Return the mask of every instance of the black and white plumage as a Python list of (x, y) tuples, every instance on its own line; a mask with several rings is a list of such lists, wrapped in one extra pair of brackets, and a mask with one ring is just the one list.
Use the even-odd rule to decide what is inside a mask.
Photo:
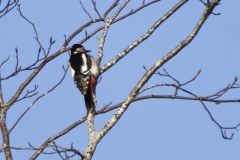
[(82, 45), (78, 44), (74, 44), (72, 47), (71, 51), (71, 55), (69, 60), (69, 64), (72, 74), (73, 79), (76, 86), (80, 91), (84, 97), (86, 105), (88, 112), (90, 107), (94, 107), (95, 109), (96, 103), (96, 97), (95, 99), (96, 93), (96, 86), (99, 74), (99, 68), (96, 62), (92, 56), (87, 53), (91, 51), (89, 50), (85, 50), (85, 49)]

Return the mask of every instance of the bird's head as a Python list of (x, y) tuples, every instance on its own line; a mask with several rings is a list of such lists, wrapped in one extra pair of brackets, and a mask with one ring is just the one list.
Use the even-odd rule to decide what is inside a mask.
[(91, 52), (91, 50), (87, 50), (80, 44), (74, 44), (71, 49), (71, 54), (75, 54), (84, 53)]

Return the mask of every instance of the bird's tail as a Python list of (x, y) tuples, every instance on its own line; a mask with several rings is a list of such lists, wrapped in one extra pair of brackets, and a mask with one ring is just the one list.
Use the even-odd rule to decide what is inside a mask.
[(85, 99), (85, 103), (87, 111), (87, 116), (92, 110), (92, 114), (94, 114), (95, 116), (96, 111), (95, 110), (97, 103), (97, 102), (96, 98), (94, 94), (88, 90), (84, 98)]

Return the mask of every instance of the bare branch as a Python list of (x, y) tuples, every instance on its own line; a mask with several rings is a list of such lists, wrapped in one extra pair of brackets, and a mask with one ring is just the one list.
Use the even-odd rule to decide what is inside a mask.
[(106, 105), (106, 103), (103, 107), (102, 110), (104, 110), (109, 107), (112, 103), (111, 101), (110, 103)]
[(52, 40), (52, 35), (50, 38), (50, 44), (47, 52), (45, 58), (50, 54), (50, 51), (52, 46), (56, 41), (57, 40)]
[[(207, 2), (205, 2), (202, 0), (199, 1), (206, 6), (207, 8), (209, 4), (210, 6), (210, 0), (207, 0)], [(216, 16), (220, 15), (220, 13), (216, 13), (218, 14), (212, 12), (211, 14), (215, 15)], [(220, 1), (222, 0), (220, 0), (217, 5), (220, 5)]]
[[(32, 80), (41, 70), (46, 64), (61, 54), (71, 49), (71, 47), (67, 48), (66, 47), (69, 42), (80, 32), (84, 29), (89, 26), (93, 23), (101, 21), (104, 21), (101, 19), (97, 19), (93, 21), (91, 21), (82, 26), (77, 30), (70, 36), (69, 37), (65, 42), (60, 50), (56, 52), (52, 55), (49, 57), (45, 57), (42, 63), (38, 66), (31, 69), (35, 69), (33, 73), (28, 77), (26, 81), (22, 84), (14, 95), (7, 104), (6, 104), (8, 108), (13, 104), (20, 95), (21, 93), (24, 89)], [(31, 22), (23, 16), (30, 24), (34, 24)], [(44, 55), (48, 55), (46, 53), (46, 51)], [(12, 74), (15, 75), (16, 73)], [(43, 49), (43, 47), (40, 48)], [(36, 33), (37, 35), (37, 32)]]
[[(16, 64), (15, 71), (7, 76), (3, 78), (0, 78), (0, 80), (6, 80), (15, 76), (20, 72), (29, 70), (33, 70), (39, 67), (40, 66), (36, 66), (37, 64), (43, 60), (45, 60), (49, 54), (52, 46), (55, 42), (57, 40), (52, 41), (52, 36), (50, 39), (50, 45), (48, 49), (48, 52), (47, 52), (45, 57), (41, 58), (40, 59), (41, 47), (38, 49), (38, 53), (36, 61), (32, 63), (32, 64), (24, 68), (23, 68), (20, 66), (18, 66), (18, 50), (19, 49), (15, 48), (16, 56)], [(4, 60), (4, 62), (3, 65), (5, 62)]]
[(167, 69), (163, 69), (165, 73), (165, 74), (160, 73), (159, 71), (156, 73), (154, 73), (161, 76), (165, 76), (168, 77), (177, 83), (176, 86), (174, 95), (177, 95), (178, 94), (178, 90), (180, 87), (185, 85), (195, 80), (197, 76), (201, 73), (201, 68), (194, 77), (188, 81), (182, 84), (183, 83), (179, 83), (181, 82), (169, 74), (166, 70)]
[[(169, 60), (181, 51), (185, 46), (189, 44), (196, 35), (208, 17), (209, 16), (216, 5), (216, 1), (213, 1), (206, 9), (202, 17), (190, 35), (173, 50), (168, 54), (160, 60), (147, 72), (143, 78), (134, 89), (129, 96), (125, 102), (121, 104), (121, 107), (111, 120), (111, 125), (110, 122), (100, 131), (100, 135), (99, 139), (101, 139), (119, 119), (124, 112), (127, 108), (134, 100), (142, 87), (146, 82), (156, 71), (158, 69)], [(69, 127), (65, 130), (47, 140), (32, 157), (31, 159), (35, 159), (44, 149), (51, 141), (69, 132), (69, 129), (73, 129), (76, 126), (70, 126), (70, 128)], [(182, 0), (175, 8), (170, 11), (174, 12), (179, 8), (185, 3), (188, 1), (186, 0)], [(84, 118), (80, 120), (75, 124), (73, 125), (78, 125), (84, 121), (85, 120), (82, 120), (87, 118), (85, 116)], [(110, 66), (104, 70), (102, 70), (102, 74), (104, 72), (112, 66)], [(166, 20), (166, 16), (162, 17), (165, 18), (162, 20)], [(161, 24), (156, 24), (158, 25), (155, 29)], [(143, 41), (142, 39), (139, 44)], [(131, 51), (127, 51), (127, 53)], [(117, 59), (120, 60), (121, 58)], [(118, 61), (114, 61), (116, 62), (114, 64)]]
[(2, 91), (2, 87), (1, 78), (1, 66), (0, 68), (0, 108), (4, 106), (2, 106), (4, 103)]
[(140, 90), (138, 94), (139, 95), (145, 91), (149, 90), (150, 89), (151, 89), (162, 86), (171, 86), (175, 87), (177, 85), (173, 84), (169, 84), (163, 83), (165, 84), (157, 84), (150, 86), (147, 87)]
[(91, 20), (92, 22), (93, 20), (91, 16), (84, 7), (81, 1), (82, 0), (79, 0), (80, 4), (81, 4), (82, 8), (89, 17)]
[(224, 134), (223, 129), (236, 129), (237, 131), (237, 127), (240, 126), (240, 124), (239, 124), (234, 127), (222, 127), (213, 117), (211, 113), (206, 106), (202, 101), (201, 99), (200, 101), (204, 108), (206, 110), (210, 117), (213, 122), (220, 128), (221, 132), (223, 138), (226, 139), (231, 140), (234, 135), (234, 133), (229, 137), (226, 136), (226, 134)]
[(194, 77), (190, 80), (180, 85), (182, 85), (183, 86), (188, 84), (195, 80), (199, 75), (201, 72), (201, 68)]
[(91, 0), (93, 4), (94, 8), (94, 9), (98, 15), (99, 17), (100, 19), (101, 17), (101, 16), (98, 11), (96, 5), (96, 0)]
[(18, 56), (18, 48), (16, 46), (15, 50), (16, 54), (16, 64), (15, 71), (18, 71), (18, 65), (19, 61)]
[[(16, 5), (15, 1), (16, 1), (18, 4), (19, 0), (14, 0), (13, 1), (12, 3), (11, 0), (8, 0), (8, 2), (5, 7), (1, 10), (0, 11), (0, 18), (1, 18), (8, 13), (14, 8), (16, 7)], [(1, 0), (0, 1), (0, 6), (1, 4)]]
[[(78, 29), (71, 35), (69, 37), (65, 42), (62, 48), (65, 49), (69, 42), (79, 33), (83, 30), (88, 27), (92, 24), (97, 22), (104, 21), (105, 18), (108, 14), (117, 4), (118, 1), (119, 3), (119, 0), (116, 0), (113, 4), (113, 5), (109, 7), (102, 17), (103, 18), (95, 19), (94, 19), (86, 23)], [(84, 42), (82, 41), (80, 42), (78, 43), (81, 44)], [(90, 38), (89, 35), (88, 37)]]
[(9, 147), (10, 145), (9, 134), (6, 123), (6, 107), (1, 106), (0, 111), (0, 126), (2, 134), (2, 140), (3, 140), (2, 144), (3, 142), (2, 146), (5, 156), (6, 160), (12, 160), (12, 156), (11, 151)]
[(99, 44), (98, 57), (97, 62), (99, 67), (100, 67), (101, 62), (103, 55), (103, 49), (105, 42), (106, 37), (108, 32), (108, 30), (110, 26), (115, 19), (122, 10), (122, 9), (126, 7), (126, 6), (130, 0), (126, 0), (122, 5), (113, 16), (111, 19), (107, 19), (106, 22), (103, 33), (101, 38), (99, 38)]
[[(95, 109), (92, 108), (94, 107), (89, 107), (90, 109), (87, 116), (89, 139), (88, 146), (84, 154), (84, 156), (83, 160), (90, 160), (92, 156), (94, 153), (96, 147), (98, 143), (95, 142), (98, 141), (99, 141), (99, 133), (95, 131), (94, 123)], [(111, 19), (107, 19), (106, 22), (106, 24), (101, 38), (99, 38), (99, 49), (98, 54), (98, 58), (97, 62), (99, 67), (101, 62), (101, 61), (103, 54), (103, 47), (105, 43), (106, 35), (107, 37), (108, 30), (110, 26), (119, 13), (121, 12), (123, 8), (125, 8), (128, 3), (131, 0), (126, 0), (113, 16)], [(96, 4), (97, 3), (93, 4), (96, 5)]]
[[(123, 19), (127, 18), (127, 17), (132, 15), (136, 13), (142, 9), (148, 6), (149, 5), (150, 5), (156, 2), (159, 2), (159, 0), (155, 0), (153, 1), (148, 3), (143, 6), (140, 7), (132, 12), (125, 15), (121, 17), (120, 17), (112, 22), (112, 24), (113, 24)], [(104, 25), (100, 27), (94, 31), (89, 35), (85, 38), (78, 43), (81, 44), (85, 42), (87, 40), (93, 36), (101, 30), (104, 29), (105, 25)], [(114, 2), (117, 4), (119, 1), (119, 0)], [(108, 11), (107, 13), (109, 13)]]
[[(20, 98), (18, 100), (15, 101), (18, 102), (27, 98), (29, 98), (32, 97), (38, 94), (38, 92), (35, 92), (37, 90), (38, 87), (37, 85), (34, 85), (34, 89), (29, 91), (28, 89), (27, 92), (22, 98)], [(30, 94), (31, 92), (32, 94)], [(33, 92), (34, 92), (34, 93)], [(30, 94), (30, 95), (29, 95)]]
[(50, 143), (56, 139), (64, 135), (80, 124), (84, 122), (87, 118), (86, 116), (84, 117), (73, 124), (69, 126), (69, 127), (53, 136), (47, 139), (41, 146), (34, 154), (30, 159), (31, 160), (33, 160), (37, 158), (40, 153), (42, 153), (42, 152), (48, 145)]
[(100, 66), (101, 60), (103, 56), (103, 48), (107, 34), (109, 28), (112, 22), (112, 19), (108, 19), (107, 18), (106, 23), (103, 33), (102, 37), (98, 39), (99, 43), (98, 57), (97, 61), (99, 67)]
[[(179, 8), (174, 8), (157, 21), (148, 31), (147, 33), (142, 36), (137, 40), (134, 42), (120, 53), (112, 60), (103, 66), (100, 70), (101, 73), (105, 72), (107, 70), (117, 63), (120, 60), (132, 50), (140, 44), (145, 40), (150, 37), (153, 32), (167, 19), (174, 13), (175, 13), (175, 11)], [(186, 1), (183, 2), (186, 3)]]
[(118, 4), (118, 2), (121, 0), (115, 0), (115, 2), (110, 6), (108, 10), (105, 10), (107, 11), (103, 14), (102, 18), (105, 19), (109, 12), (113, 10)]
[[(51, 152), (42, 152), (42, 154), (50, 155), (54, 154), (65, 153), (63, 154), (67, 155), (67, 152), (69, 152), (73, 154), (69, 156), (66, 156), (66, 159), (68, 159), (74, 157), (76, 155), (80, 156), (82, 158), (83, 156), (78, 150), (73, 148), (73, 143), (72, 143), (70, 148), (61, 147), (61, 146), (55, 144), (54, 140), (53, 142), (53, 145), (51, 145), (51, 144), (46, 147), (47, 148), (54, 148), (55, 151)], [(31, 147), (9, 147), (10, 149), (19, 150), (37, 150), (39, 149), (35, 147), (29, 143), (27, 144)], [(3, 148), (0, 148), (0, 153), (3, 152)], [(58, 151), (55, 150), (57, 149)]]
[(126, 0), (122, 5), (113, 16), (113, 17), (111, 18), (113, 22), (119, 14), (122, 10), (122, 9), (126, 7), (126, 6), (129, 2), (131, 0)]
[(235, 86), (237, 81), (238, 81), (238, 78), (236, 77), (235, 76), (234, 80), (231, 85), (229, 83), (228, 86), (222, 89), (216, 93), (205, 97), (213, 99), (215, 99), (219, 98), (229, 90), (231, 89), (238, 88), (240, 87), (232, 87)]
[[(68, 128), (68, 129), (48, 139), (40, 148), (31, 158), (31, 160), (36, 159), (36, 158), (41, 152), (42, 151), (43, 151), (45, 147), (49, 142), (50, 141), (51, 141), (67, 133), (69, 129), (73, 127), (73, 128), (76, 126), (71, 126), (69, 127)], [(156, 29), (160, 24), (176, 11), (184, 4), (187, 2), (186, 0), (184, 1), (182, 1), (167, 13), (164, 17), (165, 18), (160, 19), (160, 21), (156, 24), (155, 24), (153, 29), (151, 30), (150, 31), (150, 35), (149, 33), (148, 38), (153, 31), (152, 30)], [(103, 137), (112, 126), (110, 126), (107, 124), (101, 132), (100, 130), (100, 137)], [(99, 139), (98, 137), (98, 140), (94, 142), (95, 144), (95, 146), (93, 146), (94, 144), (92, 145), (93, 147), (91, 151), (94, 152), (96, 145), (99, 141), (101, 138)], [(77, 122), (77, 124), (82, 123), (83, 119), (81, 119), (81, 120)], [(105, 68), (104, 71), (106, 71), (106, 70), (111, 67)], [(117, 116), (116, 116), (116, 118), (121, 118)], [(136, 45), (134, 44), (136, 48), (137, 44)], [(141, 42), (144, 40), (139, 41)], [(113, 122), (116, 120), (111, 121)], [(131, 50), (127, 51), (130, 52), (130, 51)], [(134, 99), (133, 97), (132, 101)], [(87, 117), (83, 118), (86, 119), (86, 118)], [(170, 58), (172, 55), (171, 53), (171, 55)], [(120, 57), (119, 60), (121, 59)], [(122, 109), (121, 111), (123, 111)], [(107, 125), (107, 129), (106, 127)], [(116, 17), (116, 14), (115, 15)]]
[[(30, 105), (22, 114), (15, 123), (9, 131), (8, 133), (10, 134), (11, 132), (16, 126), (22, 118), (30, 109), (37, 101), (52, 91), (58, 86), (61, 84), (65, 77), (69, 66), (68, 65), (66, 70), (64, 67), (63, 65), (63, 67), (64, 72), (63, 76), (57, 84), (55, 85), (49, 90), (38, 97), (33, 101)], [(25, 96), (28, 95), (28, 90), (27, 93), (24, 97), (17, 101), (23, 100), (21, 99), (24, 99)], [(37, 88), (37, 87), (35, 84), (35, 88), (34, 92)]]
[(19, 12), (20, 16), (24, 19), (29, 23), (31, 24), (34, 30), (36, 37), (35, 38), (39, 45), (43, 51), (44, 53), (44, 57), (48, 56), (47, 55), (47, 54), (44, 47), (42, 45), (39, 39), (37, 30), (34, 24), (35, 23), (32, 23), (29, 19), (24, 16), (21, 10), (20, 5), (16, 2), (18, 8), (17, 9)]
[[(198, 100), (209, 102), (212, 102), (217, 104), (218, 103), (223, 103), (236, 102), (240, 102), (240, 99), (224, 100), (214, 100), (203, 97), (190, 97), (182, 96), (166, 95), (155, 95), (152, 94), (148, 95), (137, 97), (131, 102), (133, 102), (149, 99), (168, 99), (185, 100), (199, 101)], [(110, 107), (108, 107), (104, 109), (102, 109), (96, 112), (96, 115), (106, 113), (115, 109), (119, 108), (124, 102), (121, 102), (117, 104)], [(186, 93), (188, 93), (187, 91)]]
[[(0, 69), (4, 64), (5, 63), (9, 60), (10, 56), (10, 54), (7, 59), (3, 61), (0, 65)], [(0, 78), (1, 80), (1, 76)]]
[[(217, 4), (218, 1), (212, 1), (210, 6), (206, 7), (206, 8), (201, 18), (189, 36), (177, 46), (169, 53), (161, 59), (155, 64), (152, 67), (142, 78), (134, 88), (129, 95), (125, 101), (114, 115), (102, 129), (101, 128), (100, 135), (100, 139), (105, 136), (112, 127), (117, 123), (120, 118), (124, 113), (128, 107), (136, 97), (139, 92), (144, 85), (151, 77), (154, 73), (168, 61), (174, 57), (176, 55), (186, 46), (192, 41), (197, 34), (208, 17)], [(184, 4), (188, 1), (186, 0), (182, 0), (172, 9), (169, 11), (172, 13), (178, 9)], [(135, 44), (138, 45), (139, 43)], [(159, 24), (156, 25), (159, 26)]]
[[(141, 100), (152, 99), (152, 98), (157, 99), (167, 99), (186, 100), (190, 100), (199, 101), (199, 100), (208, 102), (212, 102), (217, 104), (222, 103), (236, 102), (240, 102), (240, 99), (224, 100), (219, 100), (211, 99), (204, 97), (199, 97), (201, 96), (195, 97), (178, 96), (170, 95), (157, 95), (149, 94), (151, 95), (140, 96), (142, 97), (137, 97), (131, 102), (136, 102)], [(85, 116), (62, 131), (49, 138), (49, 139), (45, 141), (39, 149), (40, 154), (46, 147), (48, 147), (48, 144), (66, 134), (77, 126), (81, 124), (87, 119), (86, 116)], [(108, 106), (112, 103), (110, 102), (109, 104), (104, 106), (101, 110), (97, 111), (96, 114), (97, 115), (103, 114), (118, 108), (121, 107), (124, 102), (119, 103), (110, 107)], [(163, 86), (169, 86), (176, 87), (176, 85), (172, 84), (161, 85)], [(224, 129), (227, 129), (232, 128), (234, 127), (224, 127)], [(190, 92), (183, 89), (181, 89), (185, 92), (188, 93)], [(36, 151), (35, 155), (37, 153)]]
[(65, 158), (63, 158), (59, 150), (58, 149), (58, 148), (53, 140), (54, 147), (53, 145), (52, 149), (53, 147), (53, 151), (54, 149), (62, 159), (65, 160)]

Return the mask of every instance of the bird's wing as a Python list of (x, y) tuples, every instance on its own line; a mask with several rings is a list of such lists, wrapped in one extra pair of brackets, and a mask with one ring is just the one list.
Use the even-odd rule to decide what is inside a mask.
[(83, 95), (85, 96), (87, 92), (89, 82), (90, 76), (90, 72), (89, 70), (83, 73), (81, 73), (79, 72), (80, 73), (75, 73), (74, 77), (72, 78), (74, 78), (74, 82), (79, 90), (81, 91), (82, 95)]

